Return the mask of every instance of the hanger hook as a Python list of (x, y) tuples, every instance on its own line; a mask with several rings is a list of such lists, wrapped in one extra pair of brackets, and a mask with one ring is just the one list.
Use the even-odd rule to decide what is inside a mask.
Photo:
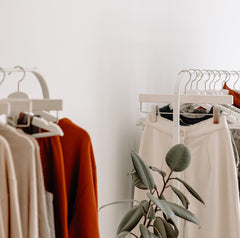
[(0, 83), (0, 86), (2, 84), (6, 77), (6, 73), (4, 69), (0, 67), (1, 72), (2, 70), (3, 76), (3, 77)]
[[(200, 69), (196, 69), (197, 73), (198, 72), (200, 73), (195, 75), (197, 76), (195, 78), (191, 83), (191, 90), (192, 88), (193, 84), (196, 80), (197, 81), (196, 84), (196, 90), (198, 90), (198, 82), (202, 80), (200, 79), (202, 79), (204, 75), (202, 71)], [(199, 80), (197, 80), (198, 76), (200, 76)]]
[(237, 89), (235, 87), (237, 82), (238, 82), (240, 76), (238, 72), (239, 71), (230, 71), (231, 75), (237, 75), (236, 81), (233, 83), (233, 89)]
[(226, 71), (222, 70), (219, 70), (220, 76), (218, 80), (216, 81), (215, 81), (214, 85), (214, 89), (215, 91), (217, 82), (221, 81), (223, 73), (225, 76), (224, 80), (223, 83), (224, 86), (224, 82), (225, 82), (227, 78), (227, 74)]
[[(20, 89), (20, 83), (24, 80), (26, 73), (26, 72), (23, 67), (19, 66), (15, 66), (14, 68), (18, 68), (22, 70), (23, 74), (23, 76), (18, 82), (18, 89), (17, 89), (19, 93)], [(7, 73), (10, 75), (12, 72)]]
[[(186, 82), (185, 87), (185, 95), (186, 93), (188, 84), (189, 84), (192, 78), (192, 73), (190, 73), (190, 76), (188, 81)], [(189, 72), (194, 71), (195, 74), (197, 74), (195, 69), (189, 69)]]
[(220, 72), (217, 70), (212, 70), (213, 76), (214, 76), (210, 83), (209, 84), (209, 88), (211, 91), (211, 87), (213, 90), (214, 88), (214, 87), (212, 88), (212, 86), (213, 82), (214, 82), (216, 77), (219, 76), (220, 79)]
[(227, 77), (225, 82), (228, 83), (231, 77), (231, 75), (229, 71), (227, 70), (224, 71), (227, 73)]
[(208, 84), (208, 89), (211, 90), (211, 86), (210, 88), (211, 84), (211, 81), (210, 81), (213, 74), (213, 80), (216, 76), (216, 75), (214, 71), (215, 70), (207, 70), (209, 74), (209, 77), (207, 81), (205, 81), (205, 87), (207, 90), (207, 82)]

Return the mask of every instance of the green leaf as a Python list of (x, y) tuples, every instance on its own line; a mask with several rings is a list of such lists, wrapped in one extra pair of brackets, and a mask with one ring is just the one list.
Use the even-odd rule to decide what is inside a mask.
[(135, 171), (131, 172), (131, 173), (133, 185), (140, 189), (145, 190), (146, 190), (149, 188), (145, 186), (140, 179), (136, 171)]
[(130, 233), (127, 231), (125, 231), (120, 233), (115, 237), (118, 238), (124, 238)]
[(160, 218), (164, 225), (167, 236), (167, 238), (176, 238), (177, 237), (173, 228), (165, 219), (161, 218)]
[(155, 219), (155, 211), (153, 207), (151, 207), (149, 211), (148, 218), (151, 220)]
[(157, 238), (162, 238), (162, 237), (158, 230), (156, 230), (155, 226), (154, 229), (154, 234), (155, 234)]
[(198, 225), (199, 225), (199, 222), (195, 215), (188, 210), (183, 207), (180, 206), (174, 203), (173, 203), (166, 201), (165, 201), (173, 212), (174, 212), (175, 215), (189, 221), (194, 223)]
[(149, 167), (149, 168), (154, 171), (157, 172), (163, 176), (161, 177), (165, 177), (166, 176), (166, 172), (165, 172), (161, 170), (156, 167), (152, 166)]
[(145, 225), (140, 224), (140, 230), (142, 237), (143, 238), (155, 238), (157, 237), (144, 226)]
[(164, 224), (164, 223), (160, 217), (157, 217), (154, 221), (154, 226), (155, 228), (161, 236), (163, 238), (168, 238), (167, 235), (166, 230)]
[(177, 227), (172, 219), (170, 219), (166, 221), (174, 226), (175, 236), (178, 237), (179, 233), (179, 231)]
[(147, 195), (152, 202), (160, 208), (165, 215), (166, 215), (167, 219), (174, 217), (174, 213), (169, 206), (166, 200), (162, 200), (155, 197), (150, 193), (148, 191)]
[(132, 207), (125, 215), (122, 219), (118, 227), (117, 231), (117, 235), (124, 231), (128, 231), (129, 232), (136, 226), (143, 216), (142, 207), (141, 205), (137, 205), (137, 206)]
[(183, 171), (189, 166), (191, 160), (191, 156), (190, 152), (188, 148), (182, 144), (178, 144), (174, 146), (168, 151), (168, 152), (166, 156), (166, 162), (171, 170), (178, 172)]
[(147, 212), (149, 204), (150, 203), (146, 200), (142, 200), (144, 201), (141, 201), (140, 206), (141, 204), (143, 215), (145, 216)]
[(142, 183), (149, 189), (153, 189), (155, 186), (154, 180), (152, 175), (148, 167), (145, 163), (136, 152), (132, 151), (131, 153), (131, 157), (132, 159), (133, 165), (138, 176)]
[(180, 181), (192, 195), (198, 200), (202, 203), (205, 204), (203, 200), (197, 192), (188, 184), (184, 181), (178, 178), (175, 179), (179, 181)]
[[(149, 203), (147, 200), (143, 200), (141, 203), (142, 208), (143, 212), (143, 214), (145, 217), (148, 209)], [(154, 211), (153, 207), (150, 207), (149, 213), (148, 214), (148, 218), (152, 220), (153, 219), (155, 219), (155, 209)]]
[(190, 203), (187, 197), (178, 189), (171, 185), (170, 184), (172, 191), (173, 189), (173, 191), (178, 197), (181, 201), (185, 208), (188, 209), (188, 206)]

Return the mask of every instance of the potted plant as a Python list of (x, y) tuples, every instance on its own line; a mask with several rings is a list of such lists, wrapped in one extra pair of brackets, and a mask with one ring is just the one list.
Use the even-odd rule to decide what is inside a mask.
[[(172, 218), (176, 216), (198, 225), (199, 225), (199, 221), (193, 213), (188, 210), (189, 202), (188, 198), (177, 188), (169, 182), (174, 180), (184, 185), (191, 195), (204, 204), (203, 200), (197, 192), (187, 183), (174, 175), (177, 172), (182, 172), (189, 166), (191, 159), (190, 152), (187, 147), (181, 144), (177, 144), (169, 150), (166, 156), (166, 162), (170, 170), (169, 174), (155, 167), (146, 165), (142, 158), (135, 152), (131, 152), (131, 157), (134, 169), (131, 172), (132, 180), (135, 187), (145, 190), (149, 200), (137, 201), (137, 205), (133, 206), (123, 217), (118, 227), (116, 237), (119, 238), (124, 238), (128, 236), (139, 238), (133, 231), (134, 227), (138, 227), (140, 231), (140, 238), (175, 238), (179, 236), (179, 231)], [(169, 201), (168, 202), (164, 196), (164, 191), (169, 187), (177, 196), (181, 205)], [(155, 183), (152, 173), (157, 173), (162, 177), (163, 185), (160, 190)]]

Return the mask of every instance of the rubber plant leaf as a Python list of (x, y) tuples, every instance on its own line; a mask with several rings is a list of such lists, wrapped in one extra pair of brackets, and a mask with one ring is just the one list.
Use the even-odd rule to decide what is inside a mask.
[(165, 214), (167, 219), (173, 218), (174, 217), (174, 213), (171, 209), (166, 200), (162, 200), (155, 197), (150, 193), (148, 191), (147, 195), (152, 202), (156, 205), (157, 205), (157, 207), (161, 209), (164, 214)]
[(155, 219), (155, 211), (153, 207), (151, 207), (149, 211), (148, 218), (151, 220)]
[(134, 171), (132, 172), (131, 173), (133, 185), (140, 189), (145, 190), (146, 190), (149, 188), (143, 184), (136, 171)]
[(178, 237), (179, 233), (179, 231), (177, 227), (172, 219), (168, 219), (170, 220), (167, 220), (167, 222), (174, 226), (175, 236)]
[(151, 172), (148, 167), (145, 163), (136, 152), (132, 151), (131, 153), (131, 157), (132, 159), (133, 165), (138, 176), (142, 183), (150, 190), (154, 188), (155, 186), (154, 180), (152, 175)]
[(163, 223), (166, 231), (167, 237), (168, 238), (175, 238), (177, 237), (175, 232), (173, 228), (165, 219), (161, 218), (160, 219)]
[(145, 238), (155, 238), (157, 237), (144, 226), (145, 225), (140, 224), (140, 231), (142, 236), (140, 237)]
[(141, 205), (143, 215), (145, 216), (146, 215), (149, 204), (150, 203), (146, 200), (142, 200), (144, 201), (141, 201), (140, 205)]
[(168, 152), (166, 156), (166, 162), (170, 169), (174, 171), (179, 172), (184, 171), (189, 165), (191, 160), (191, 156), (190, 152), (188, 148), (182, 144), (178, 144), (174, 146), (168, 151)]
[(181, 206), (177, 205), (177, 204), (166, 201), (165, 201), (173, 212), (174, 212), (175, 215), (189, 221), (198, 225), (199, 225), (199, 222), (195, 215), (188, 210)]
[(175, 179), (179, 181), (180, 181), (192, 195), (198, 200), (202, 203), (205, 204), (203, 200), (197, 192), (188, 184), (184, 181), (178, 178)]
[(132, 207), (124, 216), (119, 224), (117, 231), (117, 235), (124, 231), (128, 231), (129, 232), (136, 226), (143, 216), (142, 207), (141, 205), (137, 205), (137, 206)]
[(173, 191), (178, 197), (181, 201), (183, 205), (187, 210), (188, 208), (188, 206), (190, 203), (188, 199), (180, 190), (175, 187), (171, 185), (170, 186)]
[(149, 166), (149, 168), (153, 171), (157, 172), (163, 176), (161, 177), (165, 177), (166, 176), (166, 172), (165, 172), (161, 170), (156, 167), (152, 166)]
[(161, 236), (163, 238), (168, 238), (164, 224), (164, 223), (160, 217), (157, 217), (154, 221), (154, 227), (158, 232)]

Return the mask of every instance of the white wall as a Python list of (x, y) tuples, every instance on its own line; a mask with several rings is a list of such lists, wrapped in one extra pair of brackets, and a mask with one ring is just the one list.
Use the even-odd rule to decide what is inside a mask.
[[(62, 98), (64, 102), (64, 110), (60, 115), (67, 116), (90, 133), (93, 143), (98, 171), (99, 205), (116, 200), (126, 199), (130, 197), (129, 179), (127, 175), (130, 166), (129, 153), (131, 149), (137, 149), (139, 138), (139, 129), (134, 126), (138, 115), (137, 93), (142, 92), (152, 92), (167, 93), (171, 92), (177, 72), (182, 69), (194, 67), (203, 68), (216, 68), (239, 69), (240, 47), (239, 48), (240, 36), (239, 30), (240, 15), (238, 11), (240, 3), (236, 0), (222, 1), (206, 0), (200, 1), (184, 0), (180, 1), (150, 0), (101, 0), (78, 1), (74, 0), (64, 1), (0, 0), (0, 66), (8, 66), (21, 65), (26, 67), (35, 66), (46, 78), (52, 98)], [(127, 206), (120, 205), (107, 208), (100, 213), (101, 238), (113, 238), (117, 224)], [(40, 89), (36, 82), (29, 77), (21, 85), (21, 89), (27, 91), (34, 97), (40, 97)], [(0, 88), (1, 98), (16, 89), (16, 77), (12, 76)]]

